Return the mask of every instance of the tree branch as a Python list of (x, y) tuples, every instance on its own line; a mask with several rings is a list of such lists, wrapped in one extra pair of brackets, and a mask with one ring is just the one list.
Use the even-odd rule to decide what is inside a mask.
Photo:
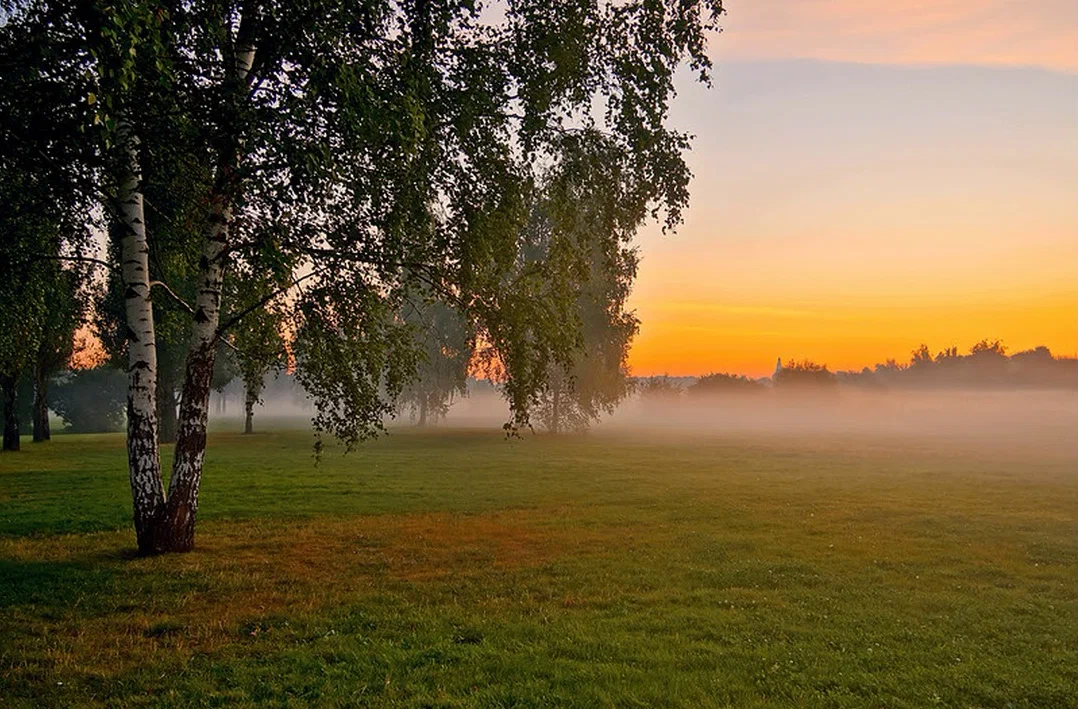
[(297, 286), (304, 281), (316, 275), (323, 273), (329, 266), (324, 266), (297, 279), (293, 278), (289, 284), (271, 292), (264, 297), (242, 309), (236, 314), (231, 317), (223, 324), (219, 325), (216, 336), (219, 338), (229, 329), (235, 325), (252, 312), (264, 306), (272, 300)]
[(112, 271), (119, 271), (120, 269), (115, 265), (106, 261), (92, 257), (84, 256), (36, 255), (30, 260), (67, 261), (89, 263), (95, 265), (100, 266)]
[(195, 311), (192, 307), (172, 290), (168, 285), (161, 281), (150, 281), (151, 291), (153, 286), (159, 286), (170, 296), (184, 308), (185, 310), (193, 315)]

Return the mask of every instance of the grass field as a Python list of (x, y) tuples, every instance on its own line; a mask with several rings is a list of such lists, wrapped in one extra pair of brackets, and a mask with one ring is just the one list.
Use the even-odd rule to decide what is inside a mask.
[(332, 448), (314, 467), (309, 432), (281, 430), (247, 437), (219, 431), (210, 437), (196, 551), (187, 555), (134, 559), (122, 436), (63, 436), (0, 458), (0, 706), (540, 706), (927, 707), (1078, 707), (1078, 476), (1074, 454), (1025, 446), (888, 438), (680, 435), (664, 439), (630, 434), (506, 441), (492, 431), (397, 432), (345, 457)]

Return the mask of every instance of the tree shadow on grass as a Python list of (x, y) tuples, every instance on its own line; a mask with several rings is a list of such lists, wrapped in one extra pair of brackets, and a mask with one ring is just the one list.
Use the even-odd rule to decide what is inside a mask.
[(33, 561), (9, 559), (0, 559), (0, 608), (9, 608), (19, 606), (35, 606), (43, 610), (51, 608), (66, 610), (78, 600), (99, 597), (115, 585), (117, 573), (113, 563), (123, 559), (127, 554), (127, 550), (111, 550), (108, 554), (97, 552), (85, 559), (73, 561)]

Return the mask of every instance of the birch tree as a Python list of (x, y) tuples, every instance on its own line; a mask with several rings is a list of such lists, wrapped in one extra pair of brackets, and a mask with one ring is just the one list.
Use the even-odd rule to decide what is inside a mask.
[[(192, 548), (205, 449), (208, 402), (216, 350), (243, 320), (267, 307), (288, 310), (298, 378), (316, 401), (315, 428), (353, 445), (378, 431), (420, 358), (402, 313), (409, 294), (423, 287), (460, 312), (501, 364), (515, 425), (523, 425), (546, 386), (551, 365), (581, 345), (574, 281), (593, 252), (618, 253), (650, 217), (675, 227), (687, 200), (689, 174), (682, 157), (690, 139), (666, 125), (675, 72), (685, 64), (707, 81), (706, 39), (721, 14), (720, 0), (574, 1), (513, 0), (495, 8), (470, 0), (241, 0), (237, 2), (133, 2), (114, 7), (87, 0), (73, 11), (64, 3), (39, 0), (12, 21), (65, 48), (57, 101), (97, 104), (95, 143), (100, 185), (112, 193), (119, 223), (129, 354), (129, 460), (139, 549), (145, 553)], [(167, 494), (162, 488), (156, 441), (153, 314), (148, 259), (155, 236), (147, 231), (145, 163), (169, 148), (200, 159), (202, 170), (189, 170), (190, 189), (205, 213), (184, 243), (198, 254), (174, 461)], [(521, 266), (534, 195), (570, 164), (582, 184), (617, 206), (600, 232), (570, 231), (557, 244), (558, 259)], [(277, 287), (249, 302), (225, 303), (229, 279), (259, 278)], [(170, 145), (156, 142), (161, 128)]]

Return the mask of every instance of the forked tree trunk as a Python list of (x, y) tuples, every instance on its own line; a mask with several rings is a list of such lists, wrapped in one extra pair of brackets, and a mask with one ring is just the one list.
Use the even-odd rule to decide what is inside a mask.
[(164, 511), (164, 499), (157, 439), (156, 396), (157, 357), (151, 300), (147, 242), (136, 139), (125, 126), (120, 132), (127, 145), (127, 170), (120, 181), (118, 197), (123, 229), (121, 248), (128, 350), (127, 444), (136, 536), (140, 554), (150, 554), (159, 551), (156, 529)]
[[(222, 155), (218, 166), (217, 185), (210, 199), (211, 215), (199, 262), (198, 287), (194, 308), (193, 324), (181, 396), (178, 432), (168, 493), (166, 515), (157, 531), (157, 541), (162, 551), (184, 552), (193, 548), (200, 484), (205, 451), (211, 384), (216, 352), (224, 270), (232, 211), (233, 182), (240, 155), (241, 144), (237, 140), (229, 154)], [(247, 77), (254, 59), (255, 47), (246, 37), (250, 36), (249, 18), (244, 18), (240, 28), (231, 80), (236, 88), (235, 96), (242, 96), (246, 89)]]
[(17, 388), (18, 376), (0, 375), (0, 387), (3, 397), (3, 437), (2, 450), (7, 451), (20, 451), (20, 444), (17, 399)]
[(245, 413), (244, 434), (253, 434), (253, 412), (254, 406), (259, 397), (251, 387), (246, 387), (245, 392)]
[(51, 440), (48, 412), (48, 376), (44, 366), (39, 363), (35, 368), (35, 378), (33, 412), (33, 442), (39, 442)]

